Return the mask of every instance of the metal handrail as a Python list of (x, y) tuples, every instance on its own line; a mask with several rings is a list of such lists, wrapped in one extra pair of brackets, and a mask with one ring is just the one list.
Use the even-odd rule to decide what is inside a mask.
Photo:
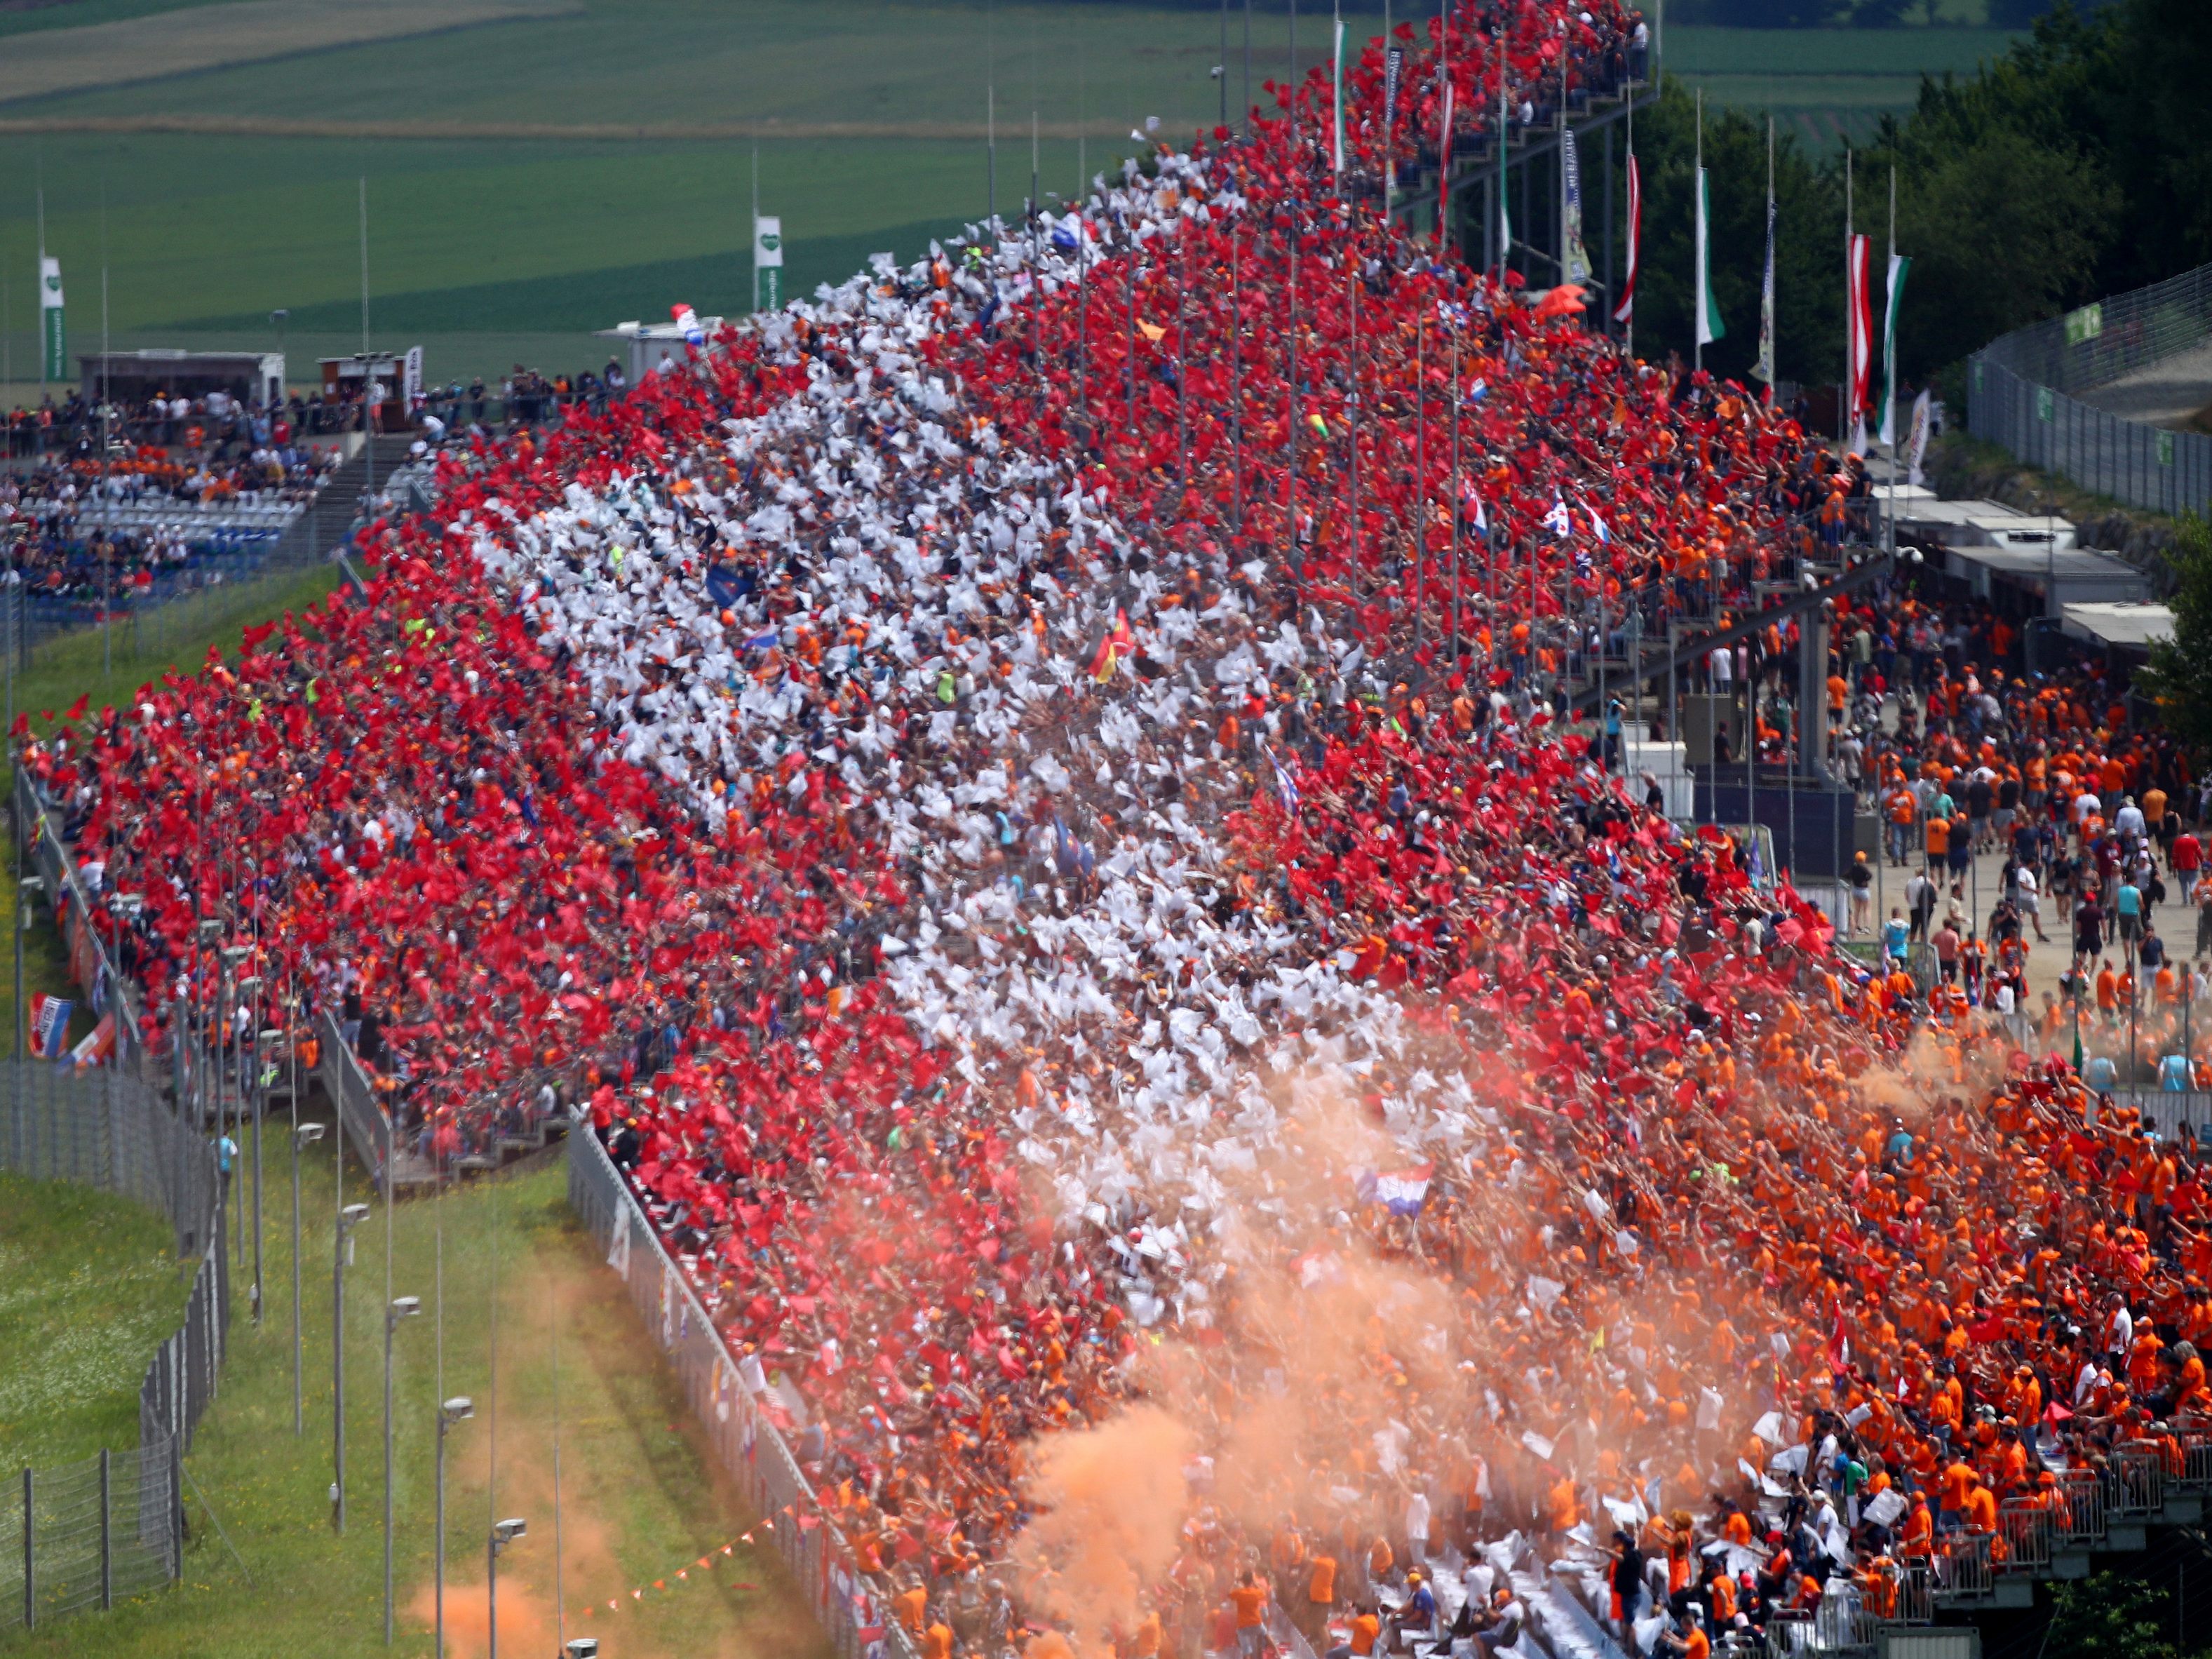
[(2113, 1512), (2132, 1518), (2148, 1517), (2164, 1507), (2164, 1487), (2168, 1468), (2163, 1444), (2133, 1441), (2113, 1449), (2111, 1465), (2115, 1486)]
[(2094, 1468), (2077, 1468), (2058, 1471), (2056, 1487), (2060, 1495), (2058, 1539), (2065, 1547), (2078, 1547), (2100, 1544), (2107, 1534), (2107, 1494), (2106, 1484)]
[(2002, 1544), (2002, 1558), (1996, 1563), (1999, 1571), (2008, 1574), (2044, 1572), (2051, 1567), (2057, 1528), (2056, 1509), (2033, 1498), (2014, 1498), (2006, 1499), (2000, 1506), (1998, 1535)]
[(341, 1023), (325, 1010), (318, 1016), (317, 1034), (321, 1046), (320, 1066), (325, 1091), (337, 1106), (340, 1121), (349, 1140), (380, 1188), (391, 1164), (393, 1132), (390, 1117), (379, 1098), (374, 1083), (345, 1038)]

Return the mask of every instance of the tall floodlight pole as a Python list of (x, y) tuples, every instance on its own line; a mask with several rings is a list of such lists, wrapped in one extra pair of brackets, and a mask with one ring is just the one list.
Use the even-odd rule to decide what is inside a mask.
[(291, 1152), (292, 1200), (292, 1324), (295, 1420), (295, 1437), (304, 1434), (302, 1373), (303, 1367), (301, 1148), (318, 1143), (324, 1135), (324, 1125), (298, 1123), (298, 1083), (295, 1060), (293, 1085)]
[(401, 1320), (421, 1314), (419, 1298), (411, 1296), (388, 1299), (385, 1314), (383, 1419), (384, 1462), (383, 1524), (383, 1598), (384, 1641), (387, 1648), (392, 1645), (394, 1636), (393, 1573), (393, 1464), (392, 1359), (395, 1332)]
[[(356, 1203), (340, 1210), (334, 1239), (332, 1351), (334, 1393), (333, 1421), (334, 1482), (331, 1488), (335, 1530), (343, 1536), (346, 1517), (345, 1422), (343, 1326), (344, 1312), (344, 1271), (351, 1258), (353, 1233), (369, 1214), (369, 1206)], [(338, 1159), (343, 1164), (343, 1148)]]

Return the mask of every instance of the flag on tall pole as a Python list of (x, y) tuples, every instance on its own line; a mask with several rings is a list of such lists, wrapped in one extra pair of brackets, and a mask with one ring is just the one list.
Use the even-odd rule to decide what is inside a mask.
[(1395, 131), (1395, 119), (1398, 88), (1405, 55), (1402, 49), (1394, 45), (1387, 49), (1385, 58), (1383, 136), (1385, 159), (1386, 204), (1395, 198), (1396, 147)]
[(1454, 86), (1447, 70), (1445, 76), (1439, 128), (1439, 194), (1437, 224), (1437, 243), (1440, 250), (1447, 244), (1449, 234), (1451, 187), (1451, 150), (1454, 126)]
[(1849, 307), (1850, 346), (1847, 410), (1851, 449), (1863, 451), (1865, 447), (1865, 419), (1869, 398), (1872, 350), (1869, 282), (1870, 237), (1855, 232), (1850, 240), (1847, 264), (1847, 295)]
[(1334, 51), (1332, 66), (1332, 150), (1333, 173), (1340, 180), (1345, 167), (1343, 68), (1345, 27), (1340, 15), (1334, 21)]
[(40, 256), (40, 302), (43, 363), (42, 380), (67, 380), (66, 340), (63, 284), (58, 258)]
[(1774, 125), (1770, 115), (1768, 125), (1768, 170), (1765, 219), (1765, 246), (1761, 288), (1759, 343), (1757, 361), (1752, 370), (1753, 375), (1765, 384), (1767, 400), (1772, 400), (1775, 379), (1775, 262), (1777, 213), (1773, 184)]
[(1582, 193), (1575, 136), (1571, 128), (1561, 131), (1563, 190), (1563, 281), (1578, 285), (1588, 282), (1591, 269), (1582, 231)]
[(1500, 86), (1498, 188), (1498, 268), (1501, 283), (1507, 266), (1512, 241), (1507, 187), (1508, 177), (1506, 161), (1509, 117), (1505, 77), (1501, 66)]
[(1879, 416), (1878, 440), (1884, 445), (1894, 448), (1894, 407), (1898, 385), (1896, 362), (1896, 329), (1898, 314), (1910, 260), (1892, 252), (1888, 259), (1887, 301), (1883, 342), (1883, 377)]
[(1640, 174), (1637, 158), (1632, 150), (1627, 158), (1626, 200), (1626, 259), (1620, 297), (1613, 313), (1613, 321), (1626, 325), (1632, 322), (1640, 238)]
[(1695, 344), (1701, 356), (1702, 347), (1723, 338), (1725, 331), (1711, 283), (1711, 216), (1709, 176), (1702, 163), (1702, 94), (1698, 94), (1697, 166), (1695, 170), (1694, 276)]
[(760, 308), (768, 311), (781, 310), (781, 274), (784, 258), (780, 216), (755, 216), (754, 225), (754, 258), (757, 300)]
[(1877, 434), (1881, 443), (1891, 448), (1893, 482), (1895, 453), (1894, 405), (1898, 383), (1895, 336), (1897, 317), (1909, 262), (1897, 254), (1895, 241), (1896, 198), (1896, 173), (1893, 163), (1890, 172), (1888, 253), (1883, 348), (1884, 374)]

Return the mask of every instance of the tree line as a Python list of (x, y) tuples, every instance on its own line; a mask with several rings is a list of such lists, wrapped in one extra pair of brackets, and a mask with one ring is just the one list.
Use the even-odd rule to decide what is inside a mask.
[[(2212, 4), (2202, 0), (2120, 0), (2086, 13), (2063, 0), (2009, 52), (1969, 78), (1925, 79), (1910, 113), (1884, 118), (1873, 144), (1851, 153), (1816, 157), (1784, 131), (1774, 138), (1778, 374), (1783, 380), (1832, 384), (1842, 374), (1846, 172), (1856, 229), (1874, 238), (1875, 328), (1879, 337), (1892, 166), (1896, 171), (1896, 247), (1912, 260), (1899, 330), (1899, 365), (1905, 384), (1936, 376), (1996, 336), (2096, 298), (2151, 283), (2212, 259)], [(1692, 354), (1692, 186), (1698, 125), (1691, 92), (1671, 82), (1655, 105), (1637, 111), (1635, 139), (1644, 194), (1636, 328), (1638, 355)], [(1728, 332), (1704, 358), (1716, 373), (1744, 380), (1756, 356), (1765, 236), (1768, 120), (1764, 112), (1705, 106), (1703, 152), (1711, 188), (1713, 281)]]

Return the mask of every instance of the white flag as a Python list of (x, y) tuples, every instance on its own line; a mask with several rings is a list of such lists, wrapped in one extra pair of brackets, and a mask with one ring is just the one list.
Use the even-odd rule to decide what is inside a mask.
[(1910, 261), (1908, 257), (1893, 254), (1889, 256), (1883, 346), (1883, 379), (1879, 417), (1879, 441), (1894, 450), (1894, 404), (1898, 384), (1896, 336), (1897, 319)]
[(1696, 341), (1699, 346), (1713, 343), (1724, 337), (1725, 331), (1711, 288), (1710, 268), (1710, 191), (1708, 170), (1699, 167), (1697, 171), (1694, 227)]
[(1340, 16), (1334, 23), (1334, 53), (1332, 67), (1332, 147), (1333, 173), (1340, 178), (1345, 168), (1343, 67), (1345, 27)]
[(1932, 419), (1929, 389), (1923, 386), (1915, 400), (1908, 442), (1909, 484), (1918, 487), (1924, 480), (1923, 465)]

